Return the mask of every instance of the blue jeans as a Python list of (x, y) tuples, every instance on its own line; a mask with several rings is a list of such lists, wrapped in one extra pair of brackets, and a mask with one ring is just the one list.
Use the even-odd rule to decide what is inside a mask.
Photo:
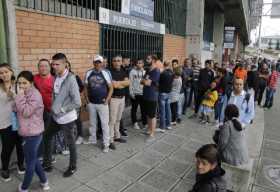
[(223, 104), (226, 96), (224, 95), (219, 95), (218, 101), (217, 102), (215, 106), (215, 120), (219, 120), (220, 123), (220, 119), (222, 111)]
[(47, 181), (47, 179), (43, 169), (41, 165), (41, 163), (38, 159), (37, 155), (40, 143), (41, 143), (42, 139), (42, 135), (41, 134), (37, 136), (23, 137), (24, 142), (23, 143), (23, 149), (25, 157), (26, 169), (24, 179), (21, 187), (23, 190), (27, 190), (30, 185), (31, 184), (34, 172), (38, 175), (39, 178), (41, 183), (46, 183)]
[(160, 121), (160, 128), (165, 129), (169, 126), (170, 126), (171, 118), (171, 114), (170, 101), (170, 97), (168, 93), (160, 93), (159, 96), (159, 105)]
[(266, 91), (266, 98), (264, 107), (271, 108), (273, 104), (273, 97), (276, 91), (276, 90), (269, 88), (267, 88)]
[(184, 100), (185, 100), (184, 93), (180, 93), (179, 98), (179, 100), (177, 104), (177, 116), (180, 120), (182, 115), (183, 110)]
[(187, 110), (187, 109), (190, 105), (189, 104), (190, 97), (191, 89), (192, 88), (188, 87), (184, 89), (184, 101), (183, 110), (183, 114), (185, 114)]

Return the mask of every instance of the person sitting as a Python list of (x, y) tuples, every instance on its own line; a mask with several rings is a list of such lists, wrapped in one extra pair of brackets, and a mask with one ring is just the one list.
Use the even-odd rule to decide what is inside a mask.
[(220, 127), (220, 132), (218, 142), (217, 144), (219, 153), (222, 161), (231, 165), (238, 166), (246, 164), (249, 162), (248, 148), (247, 146), (245, 134), (244, 129), (243, 130), (241, 124), (238, 119), (239, 115), (239, 111), (237, 106), (233, 104), (228, 104), (225, 110), (225, 118), (223, 126)]
[(213, 144), (207, 144), (198, 149), (198, 150), (195, 155), (196, 159), (196, 181), (191, 191), (188, 192), (226, 192), (226, 185), (227, 187), (225, 176), (225, 172), (220, 166), (218, 155), (218, 151), (215, 145)]
[(218, 99), (218, 93), (216, 89), (216, 83), (217, 82), (213, 81), (210, 86), (210, 89), (207, 90), (202, 101), (200, 108), (200, 112), (201, 114), (200, 119), (202, 123), (210, 123), (210, 114), (213, 112), (215, 104)]

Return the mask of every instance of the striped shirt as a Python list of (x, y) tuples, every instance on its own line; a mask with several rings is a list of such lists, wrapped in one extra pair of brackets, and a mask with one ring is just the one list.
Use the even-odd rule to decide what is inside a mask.
[(200, 71), (201, 67), (200, 65), (194, 65), (192, 66), (193, 72), (193, 81), (198, 81)]

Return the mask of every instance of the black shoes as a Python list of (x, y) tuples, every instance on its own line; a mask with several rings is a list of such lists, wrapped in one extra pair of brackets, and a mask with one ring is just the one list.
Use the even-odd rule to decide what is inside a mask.
[(21, 175), (25, 174), (25, 167), (22, 165), (18, 165), (18, 166), (17, 170), (19, 175)]
[(51, 172), (53, 170), (53, 166), (52, 165), (48, 165), (43, 163), (42, 166), (45, 172)]
[(9, 170), (2, 170), (1, 175), (2, 178), (4, 182), (7, 182), (11, 180), (11, 179), (10, 175)]
[(126, 130), (121, 130), (123, 131), (120, 131), (121, 136), (126, 137), (128, 137), (128, 135)]
[(74, 166), (70, 166), (63, 174), (63, 177), (69, 177), (73, 175), (77, 170), (78, 169)]
[(114, 143), (110, 143), (109, 148), (113, 150), (116, 150), (116, 147)]

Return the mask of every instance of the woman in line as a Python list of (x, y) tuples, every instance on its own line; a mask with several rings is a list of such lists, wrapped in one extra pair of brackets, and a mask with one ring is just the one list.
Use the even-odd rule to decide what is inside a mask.
[(220, 132), (218, 142), (218, 150), (222, 161), (231, 165), (238, 166), (244, 165), (248, 163), (249, 160), (248, 149), (246, 142), (245, 132), (242, 128), (241, 124), (238, 120), (239, 115), (239, 111), (236, 105), (232, 104), (230, 104), (226, 107), (225, 112), (225, 121), (224, 125), (220, 128)]
[(41, 142), (42, 138), (42, 134), (44, 130), (44, 124), (43, 117), (44, 107), (42, 97), (38, 90), (33, 86), (33, 74), (29, 71), (23, 71), (18, 75), (17, 82), (17, 89), (18, 93), (15, 99), (15, 111), (16, 111), (19, 123), (19, 133), (23, 138), (23, 149), (25, 157), (26, 169), (23, 182), (19, 186), (19, 192), (27, 192), (32, 180), (34, 172), (37, 174), (40, 180), (40, 184), (43, 190), (49, 190), (49, 185), (45, 173), (37, 156), (39, 146)]
[(15, 146), (16, 146), (18, 170), (18, 174), (24, 174), (25, 169), (24, 168), (24, 156), (22, 146), (22, 138), (19, 136), (17, 131), (12, 129), (12, 123), (11, 119), (12, 111), (12, 106), (14, 102), (15, 90), (15, 80), (14, 73), (12, 69), (9, 64), (5, 63), (0, 65), (0, 107), (1, 105), (0, 112), (0, 136), (2, 144), (1, 161), (2, 167), (1, 178), (6, 182), (11, 180), (9, 169), (11, 155)]

